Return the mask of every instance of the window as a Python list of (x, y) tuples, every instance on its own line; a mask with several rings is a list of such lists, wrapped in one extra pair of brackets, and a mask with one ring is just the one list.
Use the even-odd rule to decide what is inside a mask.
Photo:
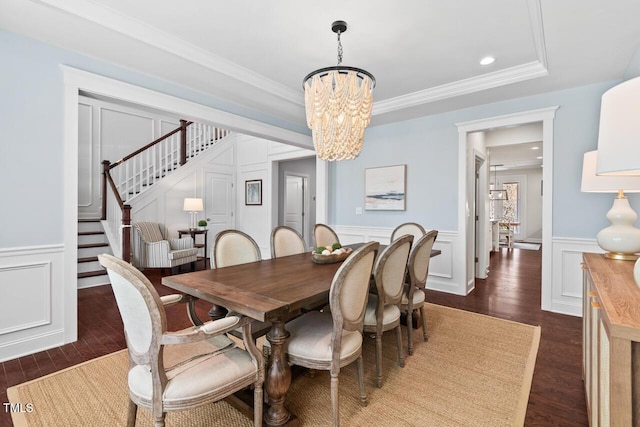
[[(501, 186), (497, 187), (507, 191), (507, 200), (492, 200), (490, 204), (490, 218), (497, 218), (505, 221), (506, 222), (520, 222), (520, 208), (519, 197), (520, 183), (516, 181), (511, 182), (504, 182)], [(514, 227), (514, 234), (520, 234), (520, 225)], [(490, 190), (495, 189), (495, 185), (491, 182), (490, 186)]]

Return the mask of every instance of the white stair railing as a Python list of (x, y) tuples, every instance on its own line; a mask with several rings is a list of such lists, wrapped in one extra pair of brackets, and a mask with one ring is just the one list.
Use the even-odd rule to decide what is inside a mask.
[(103, 204), (103, 218), (114, 241), (110, 241), (114, 253), (120, 252), (123, 259), (129, 260), (129, 244), (125, 244), (124, 228), (130, 228), (129, 212), (123, 214), (124, 210), (130, 210), (128, 203), (131, 199), (145, 191), (160, 180), (174, 171), (187, 161), (197, 156), (218, 143), (230, 133), (228, 130), (205, 124), (182, 121), (180, 127), (112, 164), (104, 161)]

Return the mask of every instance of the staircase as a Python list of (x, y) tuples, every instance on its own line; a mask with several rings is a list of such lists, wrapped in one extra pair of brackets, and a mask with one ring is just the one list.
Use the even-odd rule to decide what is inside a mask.
[[(102, 218), (106, 220), (105, 227), (114, 253), (121, 254), (125, 261), (130, 262), (131, 200), (151, 188), (154, 184), (224, 139), (229, 135), (230, 131), (210, 125), (180, 120), (181, 126), (117, 161), (113, 163), (106, 160), (102, 161), (104, 178), (102, 186), (103, 201)], [(87, 254), (87, 258), (95, 256)]]
[(112, 253), (108, 243), (101, 223), (99, 219), (91, 220), (80, 219), (78, 222), (78, 269), (77, 284), (79, 289), (102, 285), (110, 283), (108, 277), (106, 270), (102, 268), (98, 261), (97, 255), (104, 253)]

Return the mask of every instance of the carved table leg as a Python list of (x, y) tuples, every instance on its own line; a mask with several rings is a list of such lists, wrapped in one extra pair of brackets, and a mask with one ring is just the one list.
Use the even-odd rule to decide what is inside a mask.
[(271, 346), (271, 357), (267, 369), (265, 379), (265, 388), (268, 398), (269, 407), (264, 415), (264, 421), (269, 426), (277, 426), (284, 425), (292, 416), (284, 405), (285, 397), (291, 383), (291, 370), (286, 359), (285, 345), (289, 338), (290, 334), (286, 330), (282, 319), (272, 320), (272, 329), (267, 333), (266, 337)]
[(228, 311), (225, 307), (219, 306), (214, 304), (208, 313), (209, 317), (214, 321), (225, 317), (228, 312)]

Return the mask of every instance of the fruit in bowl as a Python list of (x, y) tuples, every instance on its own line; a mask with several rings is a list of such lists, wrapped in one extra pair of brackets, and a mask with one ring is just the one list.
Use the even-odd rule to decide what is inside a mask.
[(314, 262), (322, 264), (325, 263), (332, 263), (342, 261), (352, 252), (351, 248), (345, 248), (340, 245), (340, 243), (333, 243), (335, 244), (324, 246), (320, 246), (315, 249), (312, 254), (312, 258)]

